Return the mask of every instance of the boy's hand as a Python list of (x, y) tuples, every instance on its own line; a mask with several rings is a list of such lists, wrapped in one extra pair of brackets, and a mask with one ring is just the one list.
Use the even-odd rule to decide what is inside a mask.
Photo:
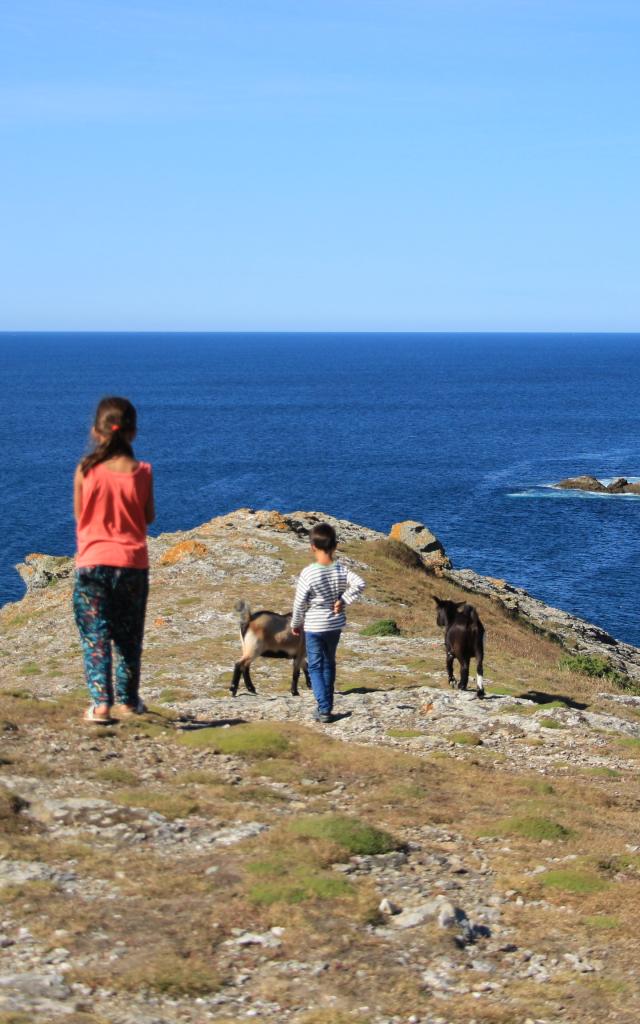
[(334, 602), (333, 612), (337, 615), (342, 613), (344, 609), (344, 603), (341, 598)]
[(301, 628), (299, 627), (291, 627), (291, 631), (293, 635), (293, 636), (298, 637), (301, 635)]

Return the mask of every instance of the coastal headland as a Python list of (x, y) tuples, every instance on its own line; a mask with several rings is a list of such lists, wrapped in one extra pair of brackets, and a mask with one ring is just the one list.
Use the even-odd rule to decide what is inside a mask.
[[(0, 1022), (61, 1021), (77, 1024), (198, 1024), (252, 1019), (310, 1024), (438, 1024), (637, 1021), (640, 1011), (637, 983), (640, 841), (637, 820), (640, 743), (640, 650), (504, 581), (452, 566), (437, 539), (419, 522), (396, 524), (388, 535), (320, 513), (239, 510), (187, 531), (151, 539), (152, 581), (142, 687), (149, 714), (114, 726), (93, 728), (80, 721), (86, 695), (71, 608), (72, 561), (51, 555), (28, 555), (20, 569), (29, 589), (23, 600), (0, 610), (1, 761), (0, 766)], [(308, 559), (308, 529), (322, 518), (335, 523), (342, 555), (368, 582), (364, 600), (352, 608), (339, 653), (337, 721), (329, 727), (311, 722), (312, 697), (290, 697), (288, 662), (261, 660), (252, 669), (258, 696), (227, 692), (239, 646), (235, 602), (287, 612), (294, 578)], [(433, 595), (474, 602), (487, 630), (484, 701), (447, 687), (441, 630), (435, 625)]]

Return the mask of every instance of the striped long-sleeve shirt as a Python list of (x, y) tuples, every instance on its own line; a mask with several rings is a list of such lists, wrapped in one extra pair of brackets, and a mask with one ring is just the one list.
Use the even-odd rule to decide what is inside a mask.
[(313, 564), (306, 567), (300, 574), (297, 585), (291, 624), (293, 628), (299, 628), (303, 623), (306, 632), (324, 632), (341, 629), (346, 625), (346, 618), (343, 611), (335, 615), (333, 608), (336, 601), (341, 600), (345, 605), (349, 605), (359, 597), (366, 584), (357, 574), (343, 566), (338, 560), (328, 565)]

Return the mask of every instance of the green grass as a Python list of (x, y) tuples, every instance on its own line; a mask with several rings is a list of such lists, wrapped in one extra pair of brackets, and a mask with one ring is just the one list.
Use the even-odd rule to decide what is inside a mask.
[(567, 727), (565, 724), (560, 722), (555, 719), (548, 717), (543, 717), (539, 721), (540, 726), (547, 729), (566, 729)]
[(622, 777), (622, 773), (619, 771), (606, 766), (596, 766), (584, 769), (585, 773), (591, 776), (614, 779), (618, 779)]
[(22, 664), (19, 670), (19, 674), (23, 676), (38, 675), (42, 673), (42, 669), (40, 667), (37, 663), (33, 661), (29, 661)]
[(392, 738), (405, 739), (417, 738), (425, 735), (424, 733), (417, 730), (396, 728), (387, 730), (387, 736)]
[(543, 780), (535, 779), (527, 780), (527, 789), (534, 794), (541, 796), (553, 795), (555, 792), (554, 786), (550, 783)]
[(366, 855), (387, 853), (398, 848), (399, 844), (389, 833), (350, 817), (334, 814), (325, 815), (309, 815), (292, 822), (289, 827), (294, 834), (308, 839), (322, 839), (330, 841), (351, 855)]
[(115, 766), (100, 769), (95, 772), (95, 778), (100, 781), (126, 786), (138, 786), (141, 782), (136, 774), (126, 769)]
[(249, 899), (255, 904), (268, 906), (276, 903), (295, 904), (311, 899), (330, 900), (350, 895), (353, 891), (353, 886), (345, 879), (327, 871), (317, 870), (307, 866), (298, 866), (287, 872), (282, 873), (282, 865), (276, 866), (271, 862), (256, 861), (248, 865), (248, 870), (251, 874), (272, 876), (277, 872), (280, 877), (270, 877), (256, 882), (249, 887)]
[(448, 734), (447, 738), (457, 745), (474, 746), (478, 746), (482, 745), (482, 738), (477, 733), (469, 731), (457, 731)]
[(557, 869), (548, 872), (541, 877), (541, 881), (544, 887), (557, 889), (576, 894), (589, 894), (599, 892), (608, 888), (609, 883), (593, 872), (573, 869)]
[(596, 930), (613, 930), (620, 927), (620, 919), (614, 915), (600, 914), (586, 916), (582, 919), (584, 924), (590, 928)]
[(194, 694), (186, 689), (170, 688), (166, 688), (161, 691), (158, 697), (159, 703), (178, 703), (182, 701), (188, 701), (194, 698)]
[(609, 681), (629, 692), (639, 692), (638, 684), (613, 666), (609, 659), (594, 655), (582, 654), (561, 656), (558, 664), (561, 669), (576, 674), (581, 674), (593, 678), (601, 678)]
[(400, 630), (395, 620), (387, 619), (382, 619), (374, 622), (363, 628), (360, 632), (361, 636), (381, 637), (388, 636), (396, 636), (400, 635)]
[(292, 746), (289, 740), (277, 726), (265, 723), (240, 724), (227, 728), (208, 728), (186, 731), (181, 734), (179, 742), (187, 747), (211, 749), (224, 754), (233, 754), (256, 758), (265, 758), (276, 757), (290, 751)]
[(488, 829), (483, 829), (480, 835), (492, 836), (516, 835), (537, 841), (547, 840), (554, 841), (562, 841), (568, 839), (572, 834), (571, 830), (560, 824), (547, 818), (535, 816), (524, 816), (522, 817), (510, 817), (499, 821), (493, 826)]

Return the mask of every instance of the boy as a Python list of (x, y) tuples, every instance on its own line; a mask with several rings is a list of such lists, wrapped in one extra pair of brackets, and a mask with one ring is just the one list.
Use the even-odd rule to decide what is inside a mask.
[(292, 632), (299, 637), (303, 622), (309, 673), (317, 706), (314, 716), (315, 720), (325, 723), (331, 723), (336, 672), (336, 651), (342, 630), (346, 624), (344, 608), (359, 597), (365, 586), (364, 580), (334, 559), (337, 543), (336, 532), (330, 524), (320, 523), (310, 531), (310, 542), (315, 561), (301, 572), (297, 585), (291, 623)]

